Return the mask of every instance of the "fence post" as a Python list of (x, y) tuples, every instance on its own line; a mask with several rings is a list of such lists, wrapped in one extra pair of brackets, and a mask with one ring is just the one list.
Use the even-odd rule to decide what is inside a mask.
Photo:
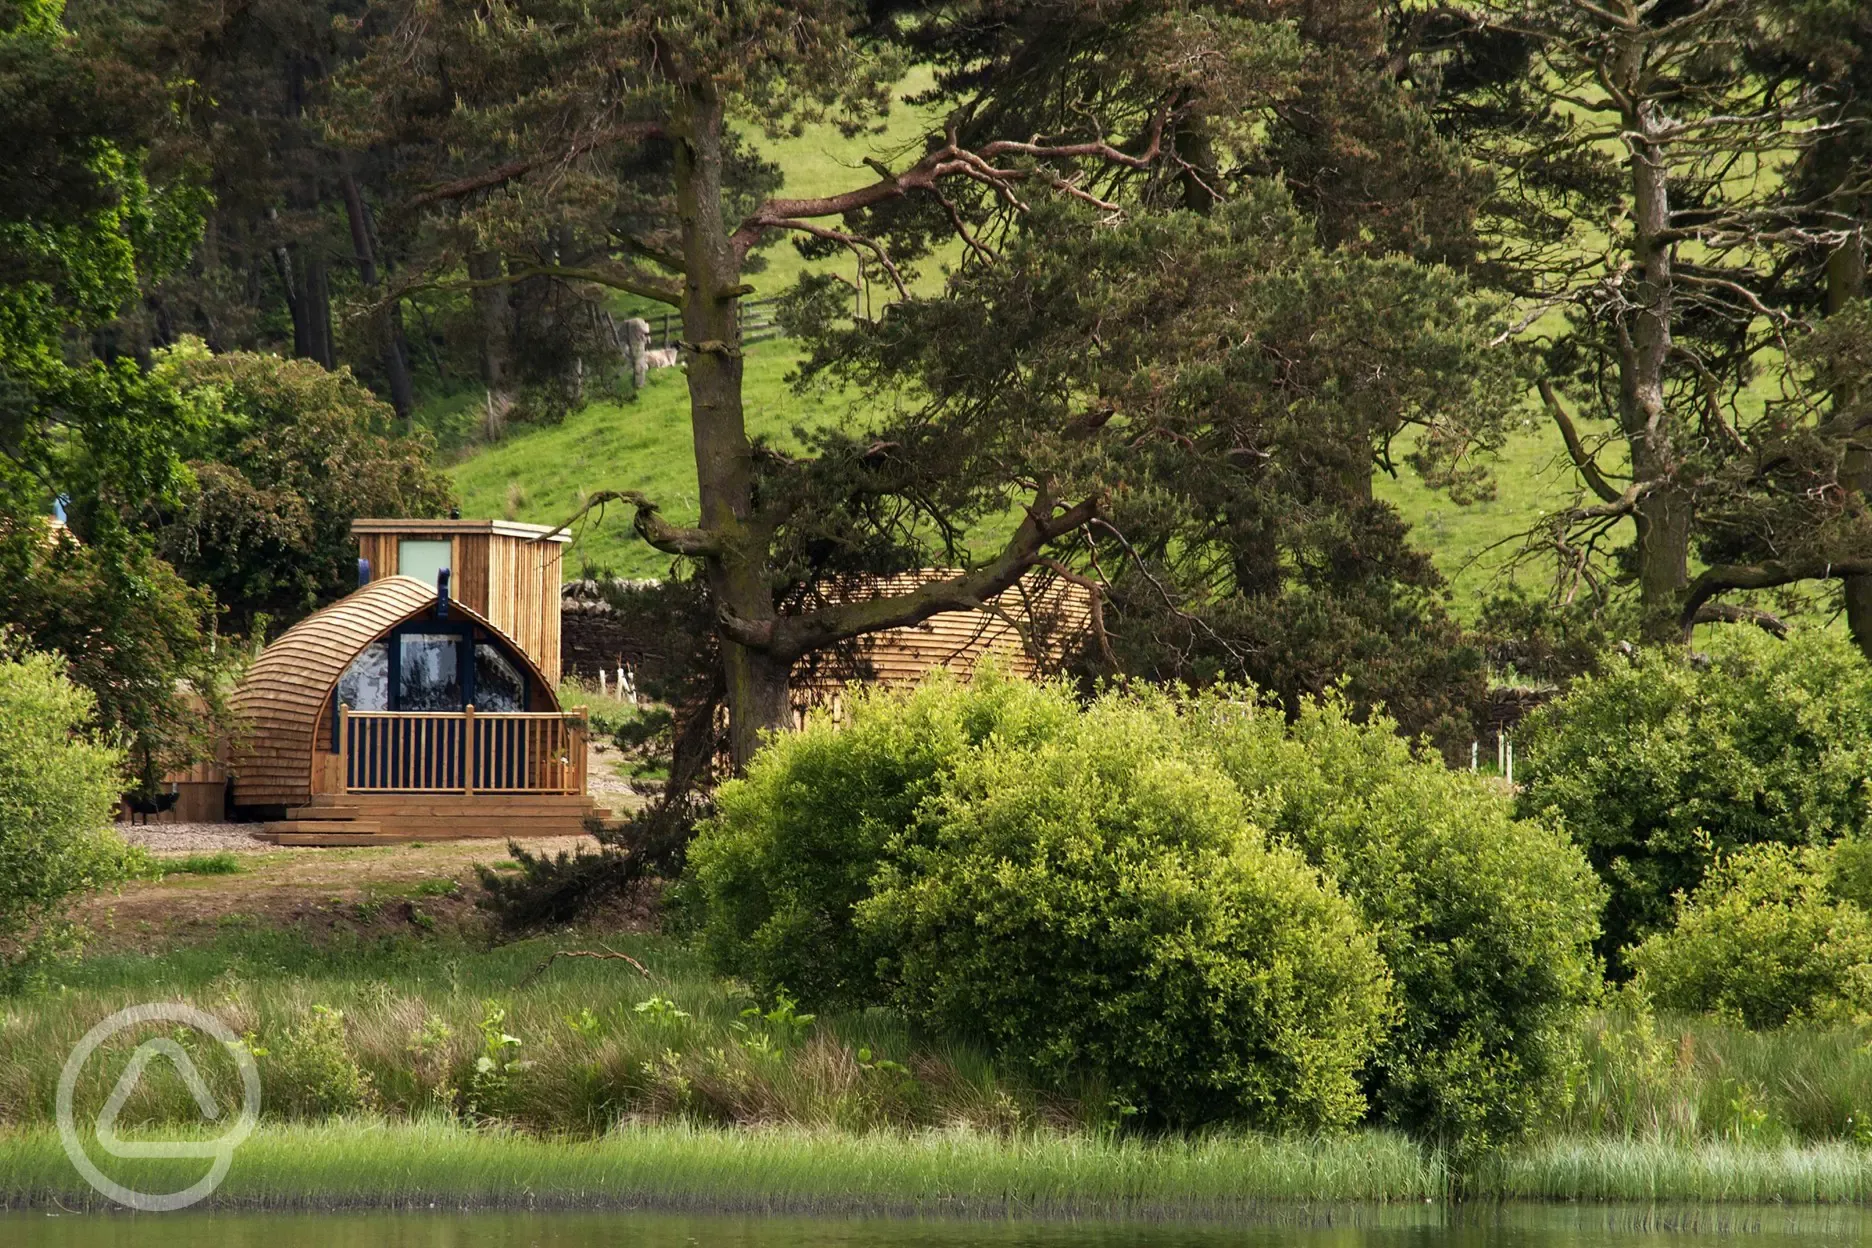
[(475, 730), (475, 707), (471, 704), (467, 704), (464, 712), (463, 791), (465, 796), (472, 796), (474, 791), (473, 778), (473, 769), (475, 758), (474, 740)]
[(338, 710), (339, 719), (338, 730), (338, 765), (341, 791), (347, 793), (351, 791), (349, 764), (349, 738), (348, 725), (349, 711), (348, 704), (340, 702)]
[(586, 790), (589, 743), (589, 707), (582, 705), (576, 708), (579, 726), (576, 733), (577, 747), (574, 763), (576, 786), (572, 791), (583, 796)]

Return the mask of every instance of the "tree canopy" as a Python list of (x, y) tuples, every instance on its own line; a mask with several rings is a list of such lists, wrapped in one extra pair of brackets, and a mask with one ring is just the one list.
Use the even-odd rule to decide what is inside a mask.
[[(1858, 643), (1872, 653), (1864, 289), (1867, 15), (1827, 0), (1690, 0), (1670, 6), (1527, 0), (1420, 6), (1341, 0), (1114, 5), (1086, 0), (655, 3), (626, 0), (261, 0), (235, 7), (192, 0), (12, 0), (0, 21), (0, 85), (14, 158), (0, 177), (6, 328), (0, 354), (5, 509), (15, 569), (38, 557), (36, 517), (68, 495), (74, 534), (106, 551), (146, 541), (244, 627), (259, 613), (288, 616), (343, 588), (340, 525), (359, 508), (433, 512), (448, 500), (419, 440), (394, 437), (374, 391), (412, 434), (426, 406), (470, 398), (486, 424), (553, 419), (622, 381), (627, 321), (652, 306), (670, 309), (689, 395), (699, 514), (620, 475), (589, 500), (623, 507), (646, 543), (693, 566), (706, 590), (737, 759), (788, 718), (788, 673), (819, 649), (985, 602), (1027, 576), (1067, 577), (1096, 594), (1100, 626), (1082, 668), (1196, 682), (1249, 676), (1291, 702), (1345, 680), (1352, 699), (1453, 744), (1472, 732), (1485, 658), (1376, 476), (1409, 471), (1457, 503), (1489, 495), (1492, 459), (1538, 415), (1563, 442), (1576, 495), (1523, 535), (1556, 614), (1510, 603), (1488, 616), (1524, 652), (1543, 629), (1676, 643), (1701, 623), (1743, 621), (1785, 632), (1789, 615), (1842, 603)], [(749, 436), (744, 303), (779, 246), (856, 260), (857, 289), (812, 276), (786, 302), (805, 384), (835, 379), (858, 396), (846, 421), (778, 443)], [(926, 133), (809, 195), (782, 139), (816, 123), (867, 134), (904, 104), (931, 120)], [(899, 597), (823, 602), (809, 588), (829, 573), (955, 568)], [(172, 349), (193, 335), (215, 359), (182, 365)]]

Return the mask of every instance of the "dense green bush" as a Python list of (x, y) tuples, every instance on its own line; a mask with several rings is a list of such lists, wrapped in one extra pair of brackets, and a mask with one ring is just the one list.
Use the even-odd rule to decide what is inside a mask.
[[(744, 780), (723, 788), (720, 813), (695, 844), (688, 887), (717, 967), (769, 990), (783, 983), (812, 1006), (893, 1003), (936, 1032), (977, 1037), (1050, 1080), (1094, 1076), (1163, 1118), (1324, 1124), (1345, 1121), (1366, 1098), (1389, 1124), (1471, 1147), (1518, 1136), (1565, 1086), (1576, 1022), (1599, 985), (1592, 949), (1602, 891), (1583, 855), (1556, 827), (1517, 819), (1501, 791), (1411, 750), (1385, 721), (1357, 725), (1339, 702), (1310, 707), (1292, 724), (1248, 689), (1181, 698), (1149, 693), (1108, 694), (1082, 712), (1066, 691), (989, 679), (966, 689), (947, 683), (862, 701), (844, 729), (821, 722), (768, 748)], [(1395, 980), (1393, 1006), (1377, 981)]]
[[(1767, 844), (1747, 847), (1717, 862), (1694, 893), (1678, 900), (1675, 926), (1653, 934), (1630, 952), (1640, 985), (1663, 1007), (1720, 1016), (1757, 1029), (1799, 1020), (1856, 1021), (1872, 1016), (1872, 918), (1861, 906), (1839, 894), (1860, 884), (1856, 874), (1841, 882), (1832, 850)], [(1855, 852), (1844, 856), (1856, 870), (1865, 855)]]
[(71, 683), (57, 657), (40, 653), (10, 654), (0, 648), (0, 988), (13, 981), (24, 968), (71, 937), (61, 918), (67, 903), (76, 896), (124, 879), (143, 857), (123, 844), (110, 829), (123, 784), (120, 753), (94, 738), (88, 726), (95, 704), (89, 692)]
[(949, 784), (923, 816), (930, 829), (885, 866), (875, 896), (859, 905), (859, 926), (891, 951), (896, 998), (910, 1016), (945, 1034), (978, 1037), (1053, 1083), (1090, 1077), (1157, 1118), (1182, 1123), (1229, 1119), (1269, 1126), (1331, 1127), (1356, 1122), (1366, 1108), (1357, 1081), (1389, 1018), (1388, 974), (1355, 910), (1294, 851), (1272, 846), (1246, 820), (1241, 795), (1158, 707), (1112, 696), (1031, 747), (998, 738), (958, 760)]
[(1670, 921), (1674, 895), (1693, 892), (1716, 857), (1750, 844), (1823, 845), (1866, 828), (1872, 791), (1872, 667), (1844, 640), (1811, 630), (1781, 642), (1755, 630), (1736, 629), (1712, 637), (1707, 657), (1660, 651), (1608, 659), (1601, 674), (1578, 681), (1567, 695), (1533, 715), (1521, 733), (1522, 813), (1563, 820), (1610, 888), (1604, 948), (1612, 956)]
[(745, 777), (718, 789), (716, 814), (690, 847), (687, 894), (700, 904), (702, 943), (718, 969), (770, 990), (783, 985), (811, 1008), (875, 1003), (883, 998), (876, 964), (883, 951), (852, 926), (852, 906), (867, 896), (889, 844), (916, 824), (924, 803), (939, 792), (949, 769), (991, 735), (1013, 742), (1034, 742), (1060, 731), (1078, 711), (1069, 694), (1057, 687), (1009, 680), (984, 671), (968, 686), (938, 678), (901, 697), (861, 692), (852, 701), (843, 727), (817, 716), (800, 732), (781, 736), (757, 757)]
[(1341, 701), (1307, 705), (1293, 724), (1248, 691), (1207, 693), (1183, 708), (1187, 730), (1211, 748), (1245, 795), (1255, 819), (1294, 845), (1338, 882), (1373, 928), (1396, 985), (1400, 1016), (1367, 1074), (1368, 1088), (1384, 1120), (1414, 1133), (1472, 1147), (1520, 1136), (1560, 1094), (1573, 1061), (1576, 1023), (1596, 992), (1599, 972), (1592, 953), (1602, 892), (1580, 852), (1553, 828), (1513, 818), (1509, 798), (1468, 774), (1449, 771), (1434, 755), (1414, 753), (1385, 720), (1355, 724)]

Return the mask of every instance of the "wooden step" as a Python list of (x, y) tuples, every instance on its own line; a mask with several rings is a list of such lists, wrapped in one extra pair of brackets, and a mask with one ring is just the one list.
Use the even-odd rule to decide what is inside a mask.
[(263, 834), (263, 838), (281, 846), (315, 847), (348, 847), (398, 843), (404, 839), (392, 836), (346, 833), (280, 833), (268, 835)]
[(330, 821), (345, 820), (356, 820), (360, 815), (360, 808), (354, 805), (332, 804), (316, 804), (288, 809), (285, 814), (290, 821), (311, 820)]
[[(514, 795), (491, 795), (470, 797), (440, 798), (430, 795), (371, 795), (353, 794), (341, 806), (355, 809), (361, 817), (377, 817), (381, 815), (417, 815), (431, 817), (451, 817), (486, 814), (490, 812), (581, 814), (595, 808), (593, 799), (582, 796)], [(334, 808), (320, 806), (312, 809), (326, 810)]]
[(339, 835), (374, 836), (382, 831), (381, 822), (374, 820), (354, 820), (291, 819), (264, 823), (261, 835), (267, 837), (282, 835)]
[(480, 819), (451, 819), (387, 818), (376, 821), (386, 835), (421, 836), (431, 838), (540, 837), (582, 834), (585, 830), (584, 819), (561, 816), (548, 818), (519, 818), (505, 816)]

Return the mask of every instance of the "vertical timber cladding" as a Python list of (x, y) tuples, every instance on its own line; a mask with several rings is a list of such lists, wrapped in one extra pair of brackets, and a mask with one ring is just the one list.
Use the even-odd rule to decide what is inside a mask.
[(415, 519), (358, 519), (351, 528), (358, 540), (360, 557), (370, 560), (374, 580), (398, 574), (397, 546), (402, 539), (437, 540), (446, 537), (451, 541), (451, 595), (513, 637), (555, 688), (561, 673), (560, 597), (563, 545), (571, 539), (564, 533), (544, 541), (549, 527), (504, 521)]

